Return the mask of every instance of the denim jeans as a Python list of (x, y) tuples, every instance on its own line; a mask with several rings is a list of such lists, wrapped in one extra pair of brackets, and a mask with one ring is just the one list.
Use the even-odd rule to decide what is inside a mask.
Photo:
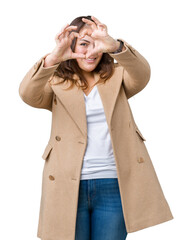
[(122, 210), (121, 199), (119, 190), (118, 179), (116, 178), (100, 178), (98, 179), (92, 179), (80, 180), (79, 193), (77, 216), (76, 227), (75, 240), (125, 240), (127, 235), (123, 214)]

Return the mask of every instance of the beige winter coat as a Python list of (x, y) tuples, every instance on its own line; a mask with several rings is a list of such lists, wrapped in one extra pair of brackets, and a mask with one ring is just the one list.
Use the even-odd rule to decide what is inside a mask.
[[(63, 90), (62, 87), (67, 87), (66, 83), (62, 83), (50, 86), (50, 80), (55, 70), (59, 64), (46, 68), (43, 67), (44, 61), (46, 54), (31, 68), (22, 81), (19, 88), (19, 93), (24, 102), (34, 107), (47, 109), (52, 112), (52, 125), (50, 137), (42, 157), (45, 161), (44, 164), (42, 184), (42, 193), (39, 217), (38, 231), (37, 236), (44, 240), (74, 240), (80, 178), (82, 164), (87, 142), (87, 127), (85, 105), (83, 91), (79, 88), (75, 86), (70, 90)], [(110, 54), (116, 61), (114, 75), (104, 84), (98, 84), (98, 90), (103, 104), (110, 135), (115, 158), (122, 205), (126, 228), (128, 233), (133, 232), (171, 220), (173, 217), (162, 190), (145, 144), (145, 140), (134, 120), (128, 101), (128, 99), (142, 90), (146, 85), (150, 78), (150, 68), (148, 63), (142, 55), (130, 45), (124, 41), (126, 50), (117, 54)], [(57, 76), (51, 80), (61, 81)], [(99, 75), (95, 74), (96, 81), (99, 79)]]

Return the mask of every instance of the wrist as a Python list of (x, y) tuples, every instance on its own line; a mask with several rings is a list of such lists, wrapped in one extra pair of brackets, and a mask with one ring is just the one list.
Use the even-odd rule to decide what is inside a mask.
[(116, 47), (114, 51), (113, 51), (109, 53), (114, 54), (122, 52), (122, 50), (124, 50), (125, 49), (124, 44), (124, 42), (122, 40), (118, 39), (116, 41)]
[(59, 63), (60, 61), (56, 58), (50, 53), (49, 56), (48, 54), (44, 60), (44, 66), (42, 67), (49, 67)]
[(121, 43), (119, 42), (121, 41), (115, 40), (116, 44), (116, 46), (114, 50), (111, 52), (116, 52), (119, 48)]
[(120, 46), (120, 42), (112, 38), (111, 37), (107, 51), (109, 53), (115, 52), (119, 47)]

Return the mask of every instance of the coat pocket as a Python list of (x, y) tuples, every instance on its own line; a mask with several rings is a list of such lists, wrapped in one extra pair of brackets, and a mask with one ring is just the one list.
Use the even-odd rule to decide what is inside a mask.
[(46, 160), (47, 160), (53, 148), (53, 147), (49, 142), (46, 147), (42, 156), (43, 159)]
[(138, 128), (136, 128), (136, 131), (139, 136), (140, 137), (142, 141), (146, 141), (146, 140)]

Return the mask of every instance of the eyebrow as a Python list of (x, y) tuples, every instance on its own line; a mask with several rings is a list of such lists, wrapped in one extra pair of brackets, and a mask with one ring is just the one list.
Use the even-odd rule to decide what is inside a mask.
[(84, 41), (89, 43), (91, 42), (85, 39), (80, 39), (80, 41)]

